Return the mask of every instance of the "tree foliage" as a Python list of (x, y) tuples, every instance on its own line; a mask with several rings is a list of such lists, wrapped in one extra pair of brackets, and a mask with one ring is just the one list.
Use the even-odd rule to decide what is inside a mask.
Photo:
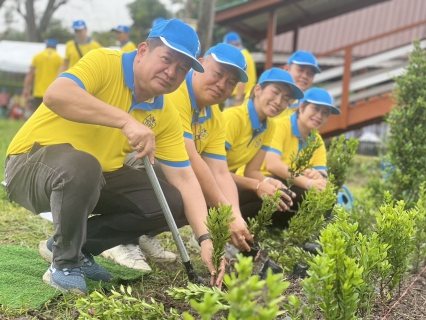
[(43, 35), (47, 29), (54, 13), (59, 7), (67, 3), (69, 0), (48, 0), (43, 12), (41, 14), (36, 12), (35, 7), (35, 0), (15, 0), (14, 2), (16, 11), (23, 17), (26, 23), (27, 40), (33, 42), (44, 42)]
[(415, 50), (411, 53), (409, 65), (406, 69), (406, 72), (400, 77), (395, 79), (397, 86), (395, 94), (396, 102), (396, 106), (389, 115), (387, 119), (390, 126), (390, 138), (387, 144), (388, 155), (387, 156), (388, 160), (391, 164), (387, 185), (392, 185), (392, 198), (397, 199), (404, 199), (406, 203), (409, 207), (413, 206), (419, 198), (419, 187), (422, 182), (426, 180), (426, 173), (424, 169), (424, 160), (426, 157), (426, 132), (424, 129), (424, 120), (426, 117), (426, 61), (425, 52), (421, 49), (418, 41), (414, 42)]

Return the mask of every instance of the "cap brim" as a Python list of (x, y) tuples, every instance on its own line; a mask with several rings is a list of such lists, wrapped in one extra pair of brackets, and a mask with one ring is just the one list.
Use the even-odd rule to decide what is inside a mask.
[(85, 26), (81, 27), (73, 27), (74, 30), (82, 30), (86, 28)]
[(245, 71), (240, 67), (233, 62), (223, 58), (224, 57), (219, 58), (213, 51), (211, 54), (211, 55), (214, 59), (216, 62), (224, 64), (229, 65), (236, 68), (238, 71), (240, 77), (240, 81), (243, 83), (247, 83), (248, 81), (248, 77)]
[(282, 79), (268, 79), (263, 82), (280, 82), (289, 85), (292, 89), (292, 98), (295, 99), (300, 99), (304, 98), (304, 94), (302, 90), (297, 86), (290, 82), (286, 81)]
[(300, 65), (305, 65), (313, 67), (315, 69), (316, 73), (321, 73), (321, 69), (318, 66), (311, 63), (307, 63), (298, 61), (297, 60), (293, 60), (292, 63)]
[(330, 107), (331, 111), (331, 114), (336, 115), (342, 114), (341, 113), (340, 109), (331, 104), (326, 103), (314, 100), (311, 100), (309, 99), (305, 101), (307, 101), (314, 104), (319, 105), (327, 106)]
[(174, 42), (168, 41), (163, 37), (159, 37), (164, 44), (168, 47), (192, 59), (193, 62), (192, 67), (195, 71), (202, 73), (204, 73), (204, 69), (200, 62), (194, 57), (182, 46)]

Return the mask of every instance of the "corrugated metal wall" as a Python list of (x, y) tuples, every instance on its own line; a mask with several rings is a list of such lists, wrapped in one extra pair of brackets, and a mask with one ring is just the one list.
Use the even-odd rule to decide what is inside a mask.
[[(318, 54), (325, 52), (377, 35), (421, 21), (426, 19), (426, 0), (391, 0), (330, 19), (322, 22), (305, 27), (300, 29), (299, 36), (298, 48)], [(367, 56), (401, 46), (409, 43), (416, 39), (426, 37), (426, 25), (425, 25), (371, 42), (364, 45), (357, 46), (353, 52), (353, 56)], [(274, 52), (290, 53), (292, 50), (292, 42), (293, 32), (288, 32), (275, 37), (274, 44)], [(266, 43), (262, 43), (262, 47), (266, 51)]]

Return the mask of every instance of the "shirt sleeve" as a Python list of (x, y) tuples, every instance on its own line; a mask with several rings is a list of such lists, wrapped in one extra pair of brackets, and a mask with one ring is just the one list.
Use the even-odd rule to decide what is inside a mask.
[(268, 126), (264, 136), (263, 143), (261, 149), (265, 151), (269, 151), (271, 148), (276, 126), (275, 121), (271, 119), (269, 119), (268, 122)]
[(75, 44), (74, 43), (73, 41), (68, 41), (66, 44), (65, 60), (68, 61), (70, 61), (71, 57), (71, 44)]
[(186, 86), (186, 82), (183, 82), (179, 88), (174, 92), (166, 96), (172, 100), (175, 107), (179, 114), (182, 127), (183, 135), (186, 138), (193, 140), (192, 121), (192, 108), (190, 104), (189, 96), (185, 92), (184, 87)]
[(190, 166), (189, 158), (185, 147), (184, 138), (182, 134), (182, 124), (177, 109), (175, 108), (170, 100), (165, 98), (164, 107), (160, 121), (162, 129), (156, 136), (156, 153), (155, 157), (163, 164), (174, 167), (185, 167)]
[(275, 153), (281, 156), (282, 158), (285, 139), (287, 138), (285, 133), (287, 132), (286, 123), (287, 118), (285, 118), (274, 121), (275, 127), (271, 144), (268, 150), (266, 151)]
[(317, 135), (317, 138), (321, 140), (322, 144), (320, 148), (316, 150), (313, 156), (311, 163), (313, 165), (313, 169), (318, 170), (323, 170), (327, 171), (327, 170), (326, 149), (323, 141), (320, 135)]
[(230, 109), (226, 110), (223, 114), (225, 121), (225, 144), (226, 150), (231, 150), (233, 146), (237, 141), (238, 137), (240, 137), (241, 131), (240, 125), (239, 125), (242, 120), (240, 119), (234, 110)]
[(212, 107), (212, 119), (207, 121), (213, 121), (213, 125), (210, 131), (214, 134), (209, 141), (208, 145), (203, 149), (202, 155), (214, 159), (226, 161), (225, 138), (225, 125), (224, 127), (225, 121), (223, 115), (220, 111), (216, 105)]

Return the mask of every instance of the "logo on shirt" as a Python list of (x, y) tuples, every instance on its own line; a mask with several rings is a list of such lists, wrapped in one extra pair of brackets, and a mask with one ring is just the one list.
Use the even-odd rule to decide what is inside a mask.
[(194, 135), (194, 140), (203, 140), (207, 138), (208, 137), (208, 133), (207, 129), (206, 129), (201, 126), (199, 126), (198, 130)]
[(257, 139), (254, 143), (254, 148), (259, 148), (261, 146), (262, 142), (262, 138)]
[(148, 115), (143, 121), (142, 123), (146, 126), (150, 128), (150, 129), (154, 129), (156, 127), (157, 123), (157, 122), (154, 116), (152, 115)]

